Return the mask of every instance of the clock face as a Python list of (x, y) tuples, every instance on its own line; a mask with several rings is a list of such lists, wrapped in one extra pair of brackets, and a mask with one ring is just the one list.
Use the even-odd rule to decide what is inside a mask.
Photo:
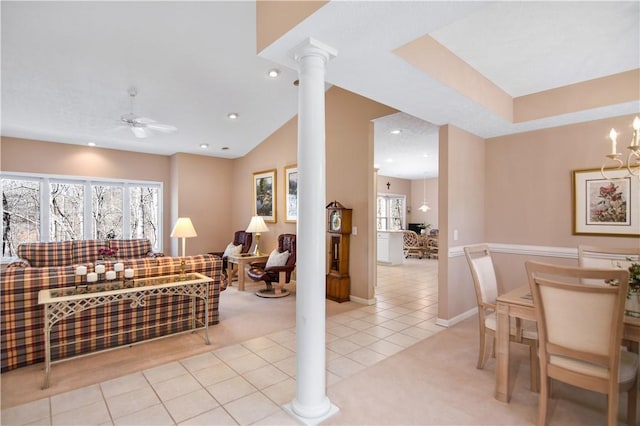
[(336, 211), (334, 211), (331, 215), (330, 225), (330, 229), (333, 231), (339, 231), (341, 226), (341, 220), (340, 213)]

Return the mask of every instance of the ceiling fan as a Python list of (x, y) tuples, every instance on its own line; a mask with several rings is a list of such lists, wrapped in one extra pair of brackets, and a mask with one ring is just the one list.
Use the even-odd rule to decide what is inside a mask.
[(171, 125), (159, 123), (152, 119), (139, 116), (133, 113), (134, 101), (138, 93), (136, 88), (133, 87), (128, 90), (131, 102), (131, 112), (121, 116), (121, 121), (126, 124), (137, 138), (146, 138), (151, 133), (150, 130), (158, 131), (166, 133), (171, 133), (177, 130), (177, 127)]

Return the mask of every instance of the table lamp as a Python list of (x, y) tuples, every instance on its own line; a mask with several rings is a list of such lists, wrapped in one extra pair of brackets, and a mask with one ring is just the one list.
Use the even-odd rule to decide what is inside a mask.
[(269, 230), (261, 216), (253, 216), (246, 230), (248, 232), (255, 233), (256, 239), (256, 244), (253, 253), (254, 256), (260, 256), (261, 254), (259, 250), (260, 236), (262, 232), (268, 232)]
[(170, 236), (178, 238), (182, 238), (182, 257), (185, 257), (186, 243), (186, 238), (196, 237), (197, 234), (193, 225), (190, 218), (186, 217), (180, 217), (175, 224)]

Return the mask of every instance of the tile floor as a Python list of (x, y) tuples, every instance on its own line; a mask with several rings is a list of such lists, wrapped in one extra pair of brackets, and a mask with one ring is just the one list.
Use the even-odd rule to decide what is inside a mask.
[[(3, 425), (233, 425), (266, 424), (279, 425), (296, 423), (280, 406), (292, 401), (295, 395), (296, 360), (295, 353), (295, 327), (257, 338), (97, 384), (3, 410), (1, 420)], [(377, 303), (327, 318), (326, 325), (327, 386), (332, 385), (442, 330), (435, 322), (437, 310), (437, 260), (406, 259), (404, 266), (378, 267)]]

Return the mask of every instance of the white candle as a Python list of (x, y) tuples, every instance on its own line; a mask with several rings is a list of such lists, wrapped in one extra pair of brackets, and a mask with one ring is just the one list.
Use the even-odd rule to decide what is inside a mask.
[(636, 116), (633, 122), (633, 127), (634, 131), (632, 143), (631, 145), (634, 147), (638, 147), (640, 144), (640, 117)]
[(616, 144), (617, 132), (612, 128), (610, 132), (609, 136), (611, 140), (611, 154), (614, 155), (617, 153), (616, 150)]
[(87, 274), (87, 282), (97, 282), (98, 277), (97, 274), (98, 273), (92, 272)]
[(113, 265), (114, 269), (114, 271), (119, 272), (124, 270), (124, 266), (123, 263), (119, 262)]
[(133, 278), (134, 276), (134, 270), (132, 269), (125, 269), (124, 272), (124, 277), (127, 278)]
[(87, 273), (87, 267), (85, 266), (78, 266), (76, 269), (76, 275), (86, 275)]
[(116, 272), (111, 270), (110, 271), (106, 271), (106, 279), (109, 280), (114, 280), (116, 277)]

